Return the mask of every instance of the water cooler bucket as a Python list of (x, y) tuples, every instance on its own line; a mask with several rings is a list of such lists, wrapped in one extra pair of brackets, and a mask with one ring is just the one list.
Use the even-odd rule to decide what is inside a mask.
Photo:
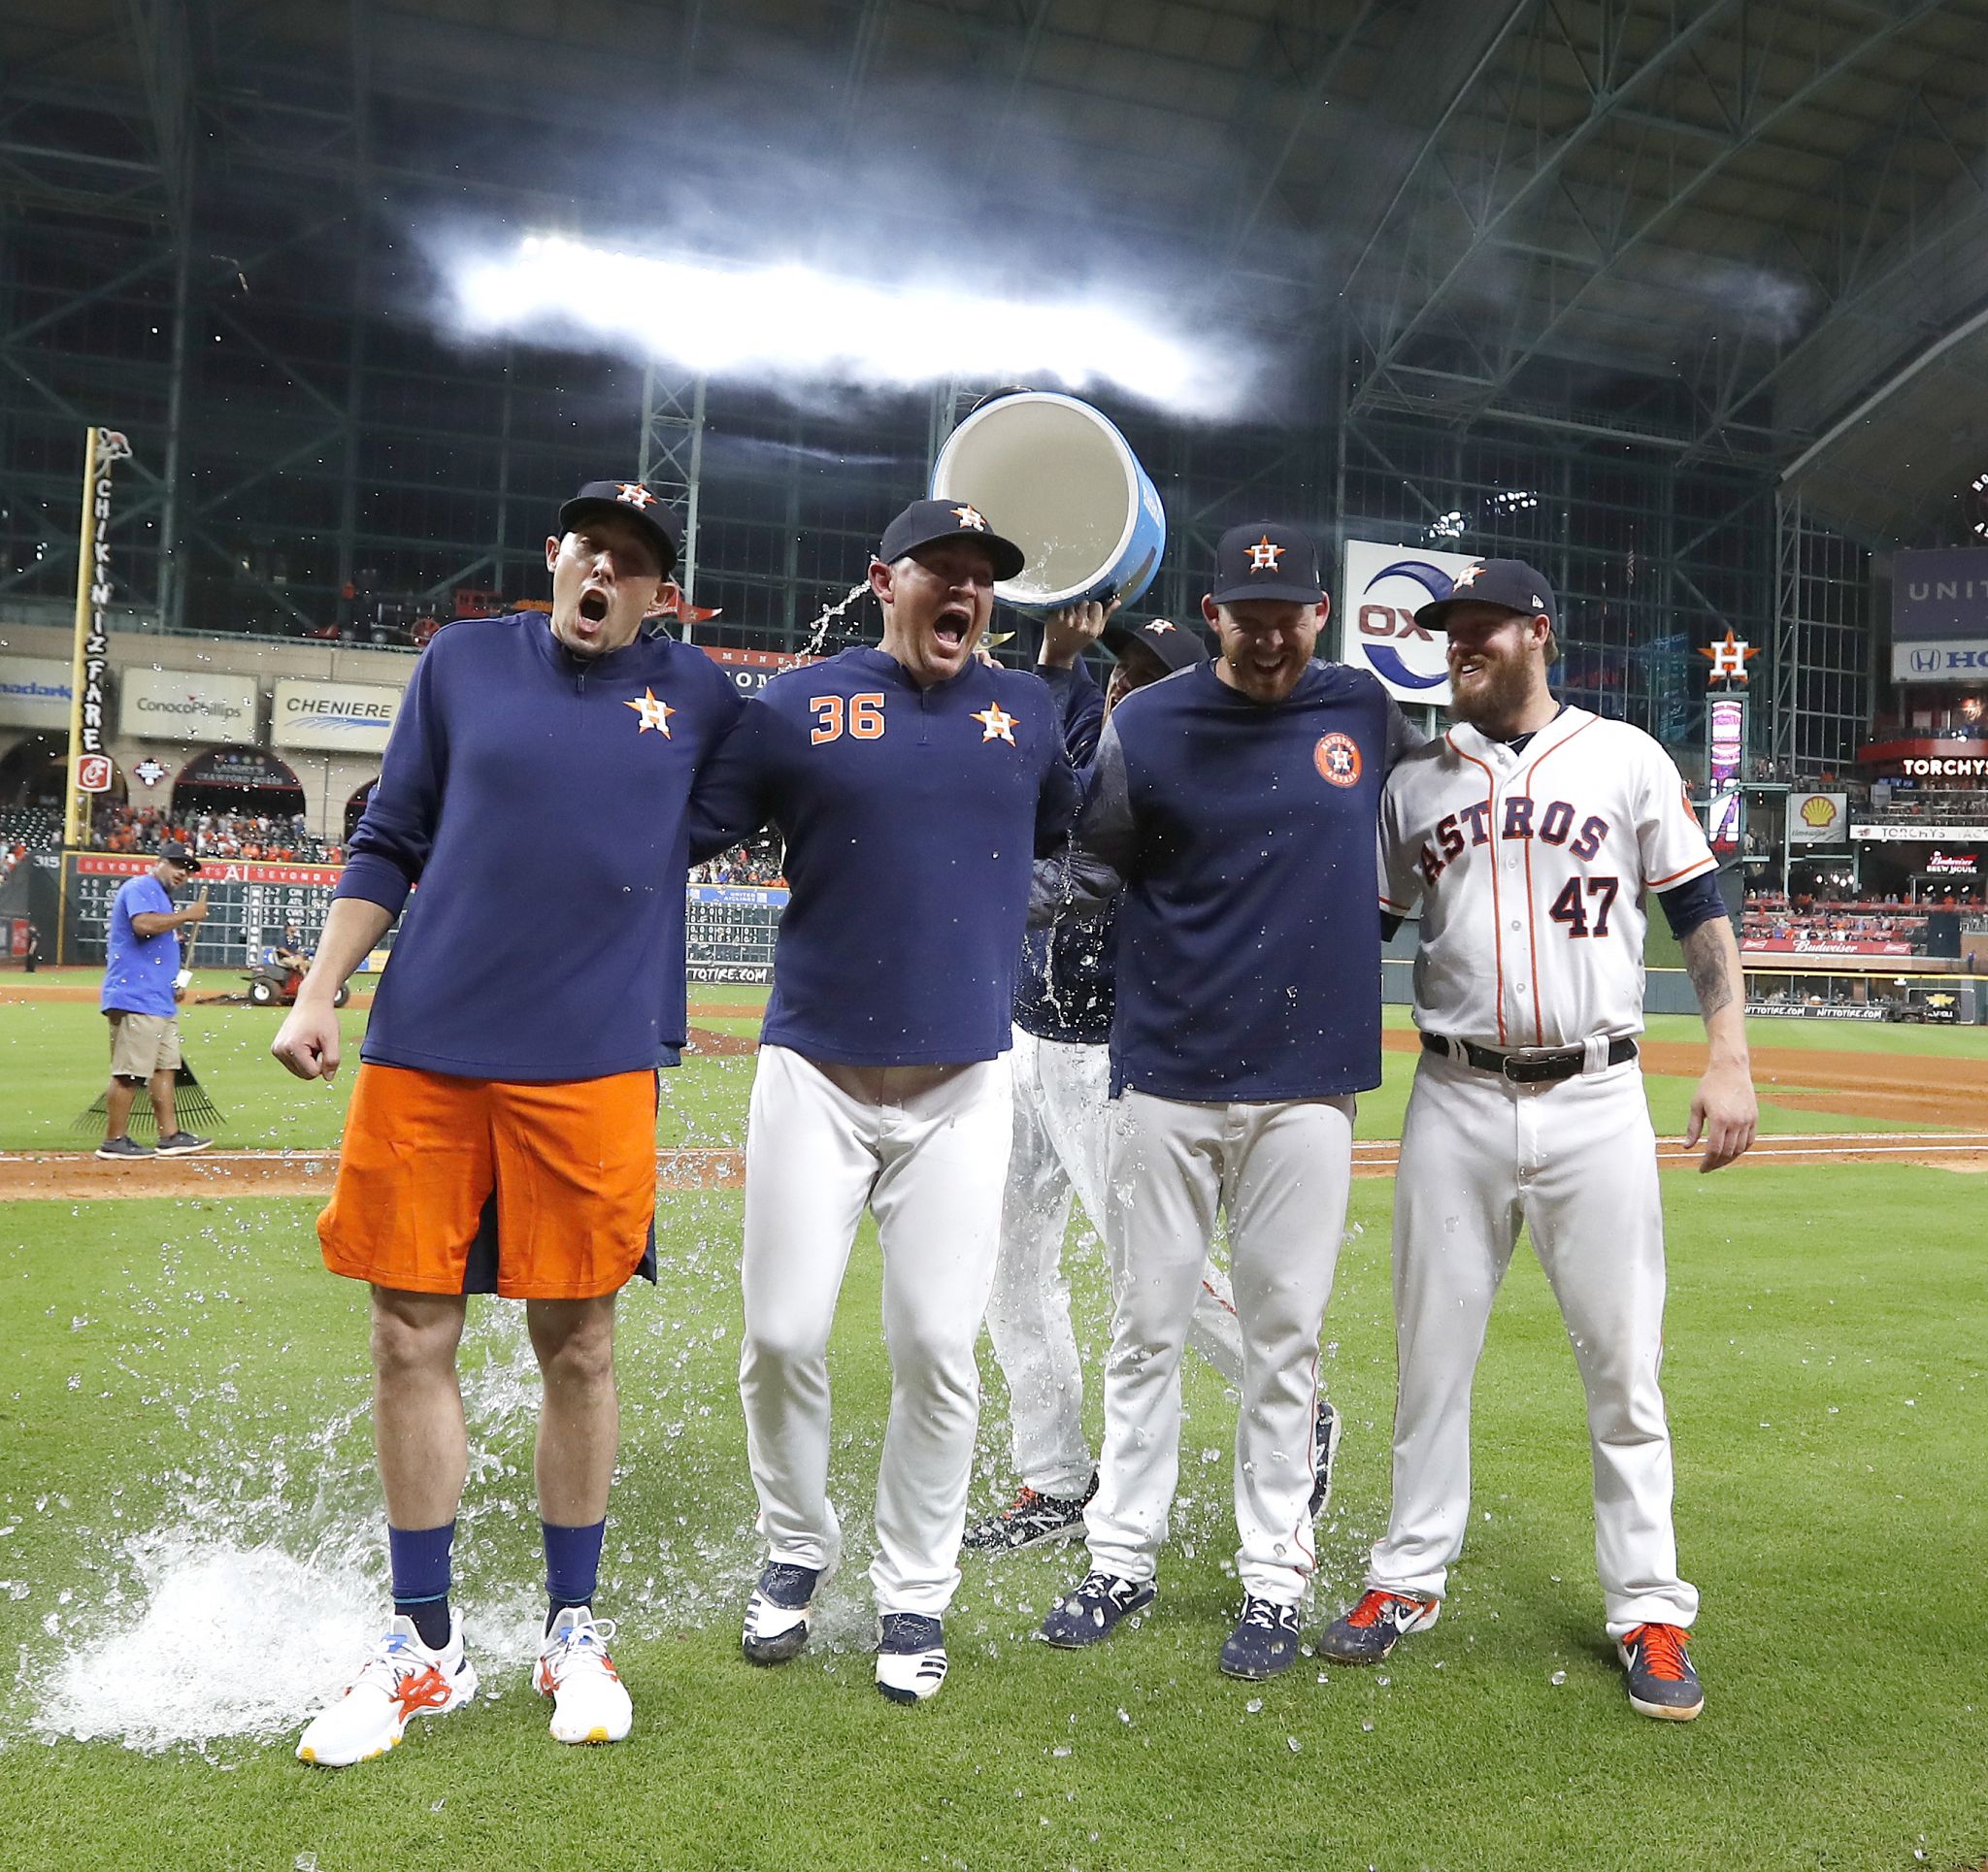
[(1123, 435), (1099, 411), (1074, 397), (1050, 392), (1021, 391), (991, 400), (969, 414), (945, 441), (935, 463), (931, 491), (934, 498), (967, 501), (984, 511), (995, 528), (1022, 548), (1029, 561), (1017, 578), (996, 584), (997, 597), (1019, 609), (1042, 612), (1083, 600), (1137, 602), (1156, 576), (1166, 539), (1165, 513), (1158, 493)]

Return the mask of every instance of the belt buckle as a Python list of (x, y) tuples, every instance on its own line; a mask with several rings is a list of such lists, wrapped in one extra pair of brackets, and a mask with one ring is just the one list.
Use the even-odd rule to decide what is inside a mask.
[(1501, 1074), (1515, 1085), (1524, 1085), (1553, 1082), (1555, 1067), (1563, 1063), (1565, 1049), (1508, 1050), (1501, 1064)]

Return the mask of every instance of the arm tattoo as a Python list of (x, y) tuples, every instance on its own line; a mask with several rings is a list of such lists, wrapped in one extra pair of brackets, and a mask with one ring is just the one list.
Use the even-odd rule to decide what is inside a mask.
[(1724, 917), (1714, 917), (1688, 933), (1680, 941), (1682, 957), (1704, 1018), (1707, 1020), (1734, 1000), (1733, 969), (1729, 967), (1730, 924)]

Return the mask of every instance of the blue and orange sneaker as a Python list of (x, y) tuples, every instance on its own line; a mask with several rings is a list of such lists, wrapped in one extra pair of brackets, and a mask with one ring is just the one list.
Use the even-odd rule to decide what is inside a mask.
[(1316, 1648), (1319, 1656), (1344, 1663), (1375, 1663), (1385, 1659), (1404, 1636), (1433, 1627), (1441, 1612), (1441, 1601), (1371, 1588), (1355, 1605), (1331, 1624), (1319, 1637)]
[(1687, 1629), (1667, 1624), (1647, 1623), (1631, 1630), (1616, 1645), (1628, 1676), (1628, 1695), (1634, 1709), (1644, 1716), (1669, 1721), (1694, 1720), (1704, 1708), (1703, 1689), (1686, 1648), (1690, 1633)]

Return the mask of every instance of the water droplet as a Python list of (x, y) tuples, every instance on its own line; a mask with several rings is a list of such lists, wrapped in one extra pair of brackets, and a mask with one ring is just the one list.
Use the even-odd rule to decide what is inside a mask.
[(1557, 1687), (1564, 1685), (1567, 1680), (1567, 1674), (1565, 1670), (1556, 1670), (1550, 1675), (1549, 1682), (1552, 1686)]

